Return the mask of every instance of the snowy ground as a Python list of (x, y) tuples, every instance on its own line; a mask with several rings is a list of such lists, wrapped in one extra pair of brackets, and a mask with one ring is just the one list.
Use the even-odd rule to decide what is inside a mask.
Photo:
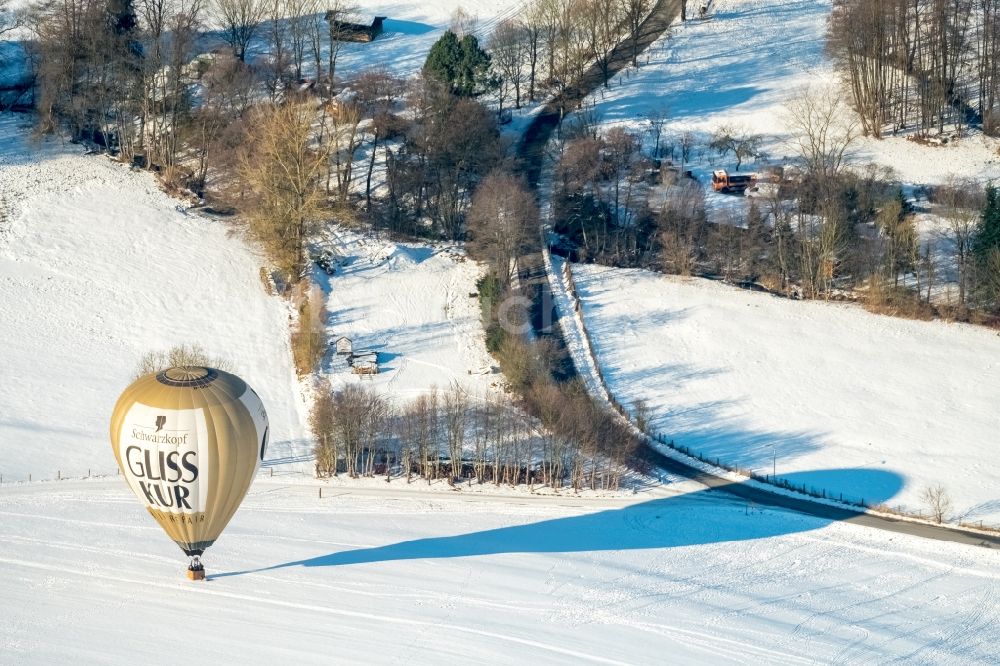
[[(642, 397), (652, 406), (653, 428), (704, 455), (770, 475), (774, 466), (780, 478), (796, 472), (810, 485), (870, 502), (924, 509), (919, 494), (928, 485), (943, 484), (955, 502), (955, 517), (1000, 525), (1000, 472), (996, 467), (998, 449), (996, 407), (1000, 394), (1000, 337), (990, 329), (942, 322), (920, 322), (873, 315), (855, 306), (785, 300), (703, 280), (685, 280), (642, 271), (575, 264), (574, 275), (588, 329), (605, 376), (614, 395), (626, 405)], [(833, 466), (886, 471), (890, 476), (860, 473), (829, 479), (822, 470)], [(902, 487), (891, 492), (882, 484), (898, 475)]]
[(378, 352), (379, 375), (363, 379), (351, 373), (346, 361), (331, 353), (323, 367), (335, 387), (351, 381), (372, 385), (399, 403), (434, 388), (449, 390), (454, 383), (472, 395), (483, 396), (500, 390), (502, 376), (492, 372), (494, 362), (486, 350), (475, 283), (484, 269), (453, 246), (399, 243), (373, 239), (342, 229), (334, 229), (323, 247), (334, 248), (342, 263), (332, 277), (317, 270), (317, 278), (328, 294), (329, 323), (328, 336), (331, 342), (344, 335), (352, 340), (355, 352), (365, 349)]
[(313, 663), (429, 664), (456, 661), (479, 663), (630, 664), (685, 663), (885, 663), (894, 660), (941, 664), (988, 663), (1000, 637), (1000, 559), (995, 551), (926, 541), (735, 503), (686, 484), (629, 500), (475, 497), (358, 490), (319, 500), (314, 488), (258, 481), (222, 539), (205, 555), (210, 580), (193, 584), (183, 579), (184, 557), (145, 514), (122, 482), (110, 480), (0, 486), (1, 543), (0, 650), (9, 664), (57, 663), (71, 660), (109, 664), (174, 662), (180, 636), (190, 659), (254, 664)]
[(304, 444), (304, 409), (292, 367), (287, 329), (289, 311), (284, 300), (266, 296), (258, 276), (262, 260), (226, 225), (186, 213), (180, 203), (160, 192), (151, 174), (134, 172), (101, 156), (84, 156), (80, 148), (51, 139), (39, 145), (29, 142), (28, 117), (4, 115), (0, 117), (0, 192), (7, 206), (7, 222), (0, 225), (0, 427), (0, 472), (5, 480), (75, 475), (113, 471), (115, 466), (106, 436), (111, 409), (144, 352), (197, 343), (212, 355), (224, 357), (259, 392), (268, 409), (273, 429), (272, 456), (296, 455)]

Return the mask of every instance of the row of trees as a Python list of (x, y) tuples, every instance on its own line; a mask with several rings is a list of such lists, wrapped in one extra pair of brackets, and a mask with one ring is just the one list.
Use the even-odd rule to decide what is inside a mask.
[[(617, 45), (635, 33), (652, 8), (652, 0), (534, 0), (516, 17), (504, 19), (493, 28), (486, 45), (492, 57), (492, 68), (496, 76), (501, 108), (510, 100), (519, 109), (524, 101), (535, 101), (541, 93), (548, 91), (559, 92), (577, 84), (587, 69), (594, 64), (601, 69), (606, 86), (610, 76), (611, 55)], [(638, 65), (638, 52), (632, 52), (633, 64)]]
[[(313, 407), (311, 423), (315, 438), (316, 475), (323, 478), (345, 473), (352, 478), (377, 475), (406, 477), (407, 483), (420, 476), (428, 482), (443, 478), (454, 484), (467, 480), (498, 485), (540, 484), (556, 488), (617, 488), (624, 468), (598, 452), (593, 436), (584, 440), (592, 445), (581, 446), (577, 436), (583, 435), (583, 426), (574, 427), (574, 432), (554, 432), (544, 428), (505, 398), (473, 399), (456, 386), (447, 391), (432, 390), (401, 406), (394, 405), (383, 395), (361, 384), (350, 384), (335, 392), (325, 385)], [(574, 413), (580, 425), (588, 422), (585, 414)]]
[(835, 0), (830, 27), (830, 44), (848, 76), (855, 106), (866, 135), (881, 137), (884, 131), (915, 128), (924, 136), (934, 131), (941, 133), (949, 123), (961, 127), (970, 122), (980, 123), (991, 134), (1000, 128), (1000, 0)]

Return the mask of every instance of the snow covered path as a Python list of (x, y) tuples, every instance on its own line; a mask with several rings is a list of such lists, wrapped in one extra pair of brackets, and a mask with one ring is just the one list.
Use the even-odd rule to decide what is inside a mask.
[(989, 662), (1000, 636), (1000, 552), (923, 541), (777, 511), (753, 509), (684, 484), (626, 502), (524, 497), (485, 501), (457, 494), (347, 493), (318, 500), (315, 488), (257, 481), (232, 525), (207, 555), (210, 581), (198, 585), (183, 580), (184, 558), (149, 519), (119, 479), (0, 486), (0, 591), (0, 649), (7, 664), (29, 664), (80, 661), (110, 664), (171, 663), (180, 644), (197, 661), (250, 663), (440, 663), (451, 660), (480, 663), (658, 664), (669, 654), (672, 662), (801, 664), (806, 663), (882, 663), (894, 659), (945, 664)]

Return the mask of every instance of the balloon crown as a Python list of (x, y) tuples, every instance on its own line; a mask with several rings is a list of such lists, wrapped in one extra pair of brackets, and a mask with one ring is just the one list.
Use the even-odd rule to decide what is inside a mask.
[(218, 371), (212, 368), (196, 366), (175, 366), (160, 372), (156, 375), (157, 381), (168, 386), (179, 387), (200, 388), (211, 384), (218, 376)]

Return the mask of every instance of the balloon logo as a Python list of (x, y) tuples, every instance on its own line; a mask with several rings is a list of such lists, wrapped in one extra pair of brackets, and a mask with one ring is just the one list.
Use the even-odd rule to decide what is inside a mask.
[(113, 411), (110, 428), (111, 443), (122, 474), (137, 497), (163, 529), (191, 559), (187, 577), (201, 581), (205, 575), (200, 557), (217, 539), (241, 503), (265, 454), (269, 429), (267, 415), (261, 400), (249, 385), (237, 376), (213, 368), (197, 367), (173, 367), (166, 370), (139, 378), (121, 394)]

